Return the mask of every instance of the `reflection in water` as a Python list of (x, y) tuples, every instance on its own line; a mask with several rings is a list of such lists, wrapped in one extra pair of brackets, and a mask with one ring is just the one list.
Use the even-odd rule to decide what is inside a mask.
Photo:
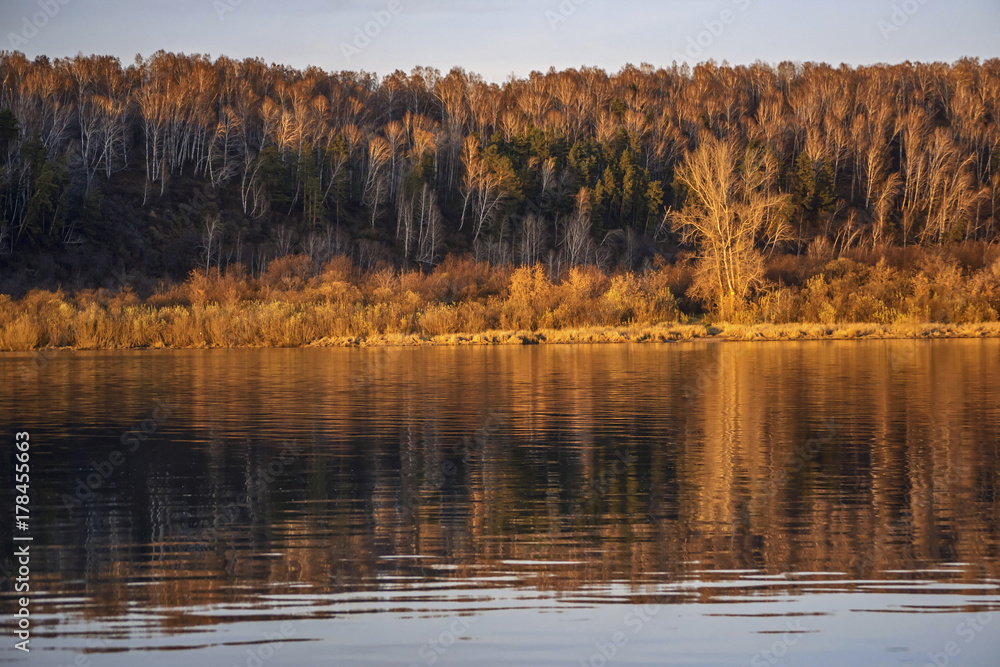
[[(270, 650), (284, 664), (332, 664), (418, 664), (487, 662), (481, 664), (603, 664), (594, 655), (623, 664), (686, 663), (696, 655), (709, 664), (748, 663), (780, 654), (787, 665), (879, 659), (888, 664), (922, 664), (954, 638), (967, 614), (982, 621), (968, 644), (958, 637), (968, 665), (1000, 648), (1000, 622), (987, 623), (1000, 607), (1000, 506), (997, 502), (1000, 341), (897, 341), (504, 348), (59, 353), (33, 373), (18, 373), (36, 360), (20, 354), (1, 358), (0, 406), (6, 442), (14, 429), (32, 432), (38, 637), (32, 664), (69, 664), (78, 650), (101, 656), (101, 664), (135, 664), (121, 649), (151, 650), (145, 658), (176, 665), (178, 648), (245, 665), (248, 645)], [(864, 614), (874, 613), (883, 634), (869, 632)], [(0, 483), (11, 489), (10, 466), (3, 466)]]

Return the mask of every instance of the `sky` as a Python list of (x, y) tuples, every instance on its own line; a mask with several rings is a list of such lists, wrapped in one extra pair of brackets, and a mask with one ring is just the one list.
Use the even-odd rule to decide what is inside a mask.
[(80, 53), (118, 56), (124, 64), (161, 50), (238, 58), (253, 57), (298, 68), (317, 66), (329, 71), (362, 70), (382, 75), (425, 65), (446, 72), (456, 65), (496, 82), (537, 71), (594, 65), (613, 73), (629, 63), (668, 66), (674, 61), (744, 64), (754, 62), (811, 61), (850, 65), (912, 61), (954, 61), (962, 57), (1000, 58), (1000, 0), (259, 0), (0, 0), (0, 50), (17, 50), (32, 56), (66, 57)]

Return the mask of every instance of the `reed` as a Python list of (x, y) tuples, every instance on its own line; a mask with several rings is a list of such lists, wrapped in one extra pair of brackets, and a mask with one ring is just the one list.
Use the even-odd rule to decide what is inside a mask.
[(250, 277), (244, 267), (235, 264), (226, 271), (192, 272), (183, 283), (163, 285), (143, 299), (131, 291), (84, 290), (70, 295), (62, 291), (32, 290), (19, 299), (0, 294), (0, 350), (29, 350), (48, 347), (88, 349), (238, 347), (294, 347), (310, 345), (405, 344), (495, 344), (668, 341), (707, 338), (749, 340), (1000, 335), (1000, 257), (989, 245), (963, 244), (952, 249), (920, 248), (834, 258), (819, 250), (800, 257), (777, 257), (768, 265), (765, 286), (721, 320), (719, 313), (701, 311), (685, 291), (692, 282), (688, 263), (659, 264), (643, 272), (606, 273), (594, 267), (574, 267), (554, 277), (541, 264), (511, 269), (451, 256), (433, 271), (399, 271), (383, 265), (363, 272), (345, 257), (336, 257), (320, 267), (304, 254), (273, 260), (259, 277)]

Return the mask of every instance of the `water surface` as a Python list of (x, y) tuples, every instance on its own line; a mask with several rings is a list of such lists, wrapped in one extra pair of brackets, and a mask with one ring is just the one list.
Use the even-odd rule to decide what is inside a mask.
[[(14, 598), (4, 581), (1, 662), (67, 666), (84, 657), (92, 665), (593, 665), (994, 665), (1000, 652), (1000, 399), (1000, 341), (958, 340), (354, 350), (71, 352), (0, 356), (0, 423), (6, 453), (16, 430), (32, 433), (33, 623), (30, 658), (12, 648)], [(4, 512), (2, 565), (10, 567), (10, 517)], [(11, 455), (4, 453), (0, 488), (12, 489)]]

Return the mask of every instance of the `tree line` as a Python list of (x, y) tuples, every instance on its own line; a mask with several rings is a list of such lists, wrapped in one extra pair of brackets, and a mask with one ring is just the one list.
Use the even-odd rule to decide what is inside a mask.
[(20, 52), (0, 52), (0, 263), (32, 266), (37, 280), (149, 275), (165, 278), (240, 262), (259, 274), (273, 257), (302, 251), (321, 261), (345, 253), (361, 264), (437, 265), (447, 253), (466, 253), (495, 264), (622, 267), (635, 270), (684, 249), (697, 251), (709, 294), (742, 297), (759, 281), (761, 252), (800, 253), (819, 238), (837, 250), (994, 239), (998, 231), (996, 209), (1000, 179), (1000, 60), (963, 59), (955, 63), (909, 63), (851, 68), (812, 63), (626, 67), (614, 74), (592, 68), (540, 72), (494, 84), (457, 67), (446, 74), (426, 67), (380, 77), (366, 72), (333, 72), (162, 51), (127, 65), (108, 55), (29, 60)]

